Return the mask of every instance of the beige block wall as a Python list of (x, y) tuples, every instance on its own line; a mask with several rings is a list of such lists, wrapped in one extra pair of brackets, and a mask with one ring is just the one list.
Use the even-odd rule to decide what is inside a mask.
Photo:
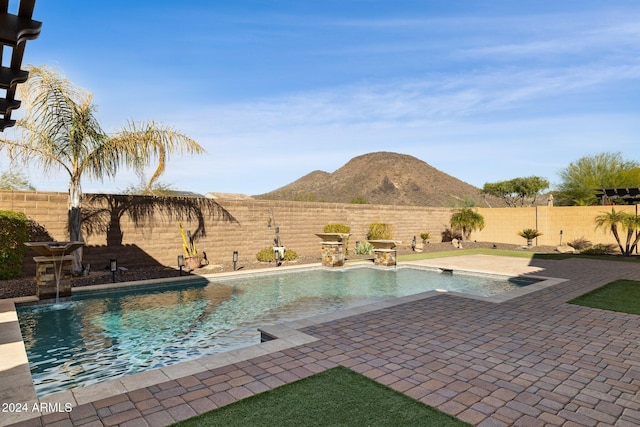
[[(566, 243), (583, 237), (595, 244), (616, 244), (615, 239), (607, 229), (596, 229), (595, 220), (597, 216), (611, 211), (611, 206), (565, 207), (554, 207), (540, 206), (527, 208), (481, 208), (477, 211), (484, 217), (485, 227), (482, 231), (472, 234), (472, 238), (481, 241), (507, 243), (526, 244), (525, 240), (516, 234), (527, 227), (537, 229), (544, 234), (536, 239), (536, 244), (553, 246)], [(624, 211), (630, 213), (637, 213), (637, 206), (615, 206), (616, 211)], [(562, 229), (562, 242), (560, 232)]]
[[(355, 242), (365, 240), (369, 224), (375, 222), (391, 223), (395, 230), (394, 237), (406, 247), (410, 246), (413, 237), (424, 231), (431, 232), (431, 242), (439, 242), (454, 209), (442, 208), (278, 201), (246, 200), (218, 200), (219, 204), (232, 214), (237, 222), (225, 223), (218, 218), (206, 218), (206, 235), (196, 241), (198, 251), (205, 251), (211, 263), (231, 260), (233, 251), (238, 251), (241, 262), (253, 262), (257, 252), (273, 244), (275, 226), (279, 227), (281, 240), (284, 245), (302, 255), (320, 255), (320, 240), (316, 235), (329, 223), (341, 223), (351, 226), (350, 251), (354, 248)], [(471, 240), (522, 245), (527, 242), (516, 233), (525, 228), (536, 228), (543, 233), (534, 244), (554, 246), (560, 244), (560, 230), (563, 231), (562, 244), (583, 236), (594, 243), (616, 243), (608, 231), (595, 229), (594, 218), (601, 213), (610, 211), (610, 207), (601, 206), (587, 207), (543, 207), (526, 208), (479, 208), (478, 212), (485, 218), (485, 229), (472, 233)], [(157, 216), (154, 224), (137, 227), (125, 216), (121, 223), (124, 247), (106, 247), (106, 235), (86, 236), (85, 261), (99, 267), (107, 264), (110, 258), (118, 258), (119, 265), (127, 266), (159, 264), (175, 267), (177, 255), (182, 254), (182, 242), (177, 221)], [(66, 223), (68, 204), (66, 193), (15, 191), (0, 191), (0, 210), (10, 210), (22, 212), (45, 228), (54, 240), (67, 241)], [(195, 231), (197, 224), (183, 221), (184, 229)], [(635, 205), (615, 208), (635, 213)], [(29, 270), (29, 260), (34, 254), (27, 253), (25, 265)], [(270, 216), (274, 222), (268, 227)]]
[[(247, 200), (218, 200), (219, 204), (235, 218), (236, 222), (226, 223), (217, 218), (206, 218), (206, 235), (196, 241), (198, 250), (206, 252), (211, 263), (231, 260), (233, 251), (239, 251), (240, 262), (253, 262), (257, 252), (272, 245), (275, 234), (275, 226), (279, 227), (281, 240), (284, 245), (302, 255), (320, 255), (320, 239), (314, 234), (322, 232), (324, 225), (331, 223), (341, 223), (351, 227), (350, 250), (354, 248), (356, 241), (365, 241), (369, 223), (382, 222), (392, 224), (395, 230), (394, 237), (408, 247), (413, 238), (423, 231), (430, 231), (433, 241), (440, 241), (440, 235), (447, 225), (453, 210), (445, 208), (364, 205), (329, 203)], [(175, 267), (177, 256), (182, 253), (182, 240), (177, 222), (158, 215), (154, 223), (138, 228), (125, 216), (121, 222), (124, 247), (106, 247), (106, 235), (84, 236), (88, 246), (84, 249), (84, 261), (100, 268), (111, 258), (118, 258), (119, 265), (146, 264), (157, 263)], [(31, 219), (45, 227), (54, 240), (63, 241), (68, 239), (66, 229), (67, 207), (67, 194), (13, 191), (0, 191), (0, 209), (24, 212)], [(195, 222), (182, 221), (184, 229), (195, 231), (197, 226)], [(268, 219), (273, 218), (272, 226), (268, 228)], [(33, 257), (32, 252), (25, 257)]]
[(66, 225), (66, 221), (68, 209), (68, 197), (66, 193), (49, 193), (26, 191), (0, 191), (0, 210), (10, 210), (24, 213), (29, 218), (46, 227), (47, 232), (56, 240), (62, 241), (68, 239), (68, 234)]

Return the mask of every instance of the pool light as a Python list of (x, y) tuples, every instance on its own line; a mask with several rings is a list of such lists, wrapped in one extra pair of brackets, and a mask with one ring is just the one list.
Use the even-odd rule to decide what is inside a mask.
[(182, 276), (184, 264), (184, 255), (178, 255), (177, 258), (177, 262), (179, 269), (180, 272), (179, 275)]

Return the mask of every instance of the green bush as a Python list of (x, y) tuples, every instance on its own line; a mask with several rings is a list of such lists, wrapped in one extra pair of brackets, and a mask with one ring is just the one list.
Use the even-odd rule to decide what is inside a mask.
[(567, 243), (567, 245), (577, 250), (577, 251), (581, 251), (585, 249), (590, 248), (592, 245), (591, 241), (590, 241), (583, 236), (583, 237), (576, 239), (573, 240)]
[(20, 275), (22, 271), (22, 264), (26, 248), (24, 244), (29, 238), (29, 222), (25, 214), (11, 211), (0, 211), (0, 280), (5, 280), (12, 279)]
[(441, 242), (450, 242), (454, 240), (452, 239), (462, 240), (462, 236), (461, 232), (457, 230), (453, 230), (448, 227), (446, 227), (444, 231), (441, 232), (441, 236), (442, 238)]
[(324, 226), (323, 231), (325, 233), (340, 233), (349, 234), (351, 230), (352, 229), (348, 226), (343, 224), (335, 223), (331, 223), (333, 224), (328, 224)]
[(581, 254), (592, 255), (606, 255), (614, 253), (618, 251), (618, 247), (613, 244), (597, 244), (585, 249), (580, 252)]
[(420, 233), (420, 236), (423, 241), (427, 241), (430, 237), (430, 233), (426, 231)]
[(368, 200), (366, 199), (362, 196), (357, 196), (353, 198), (349, 203), (354, 204), (369, 204)]
[(393, 238), (393, 227), (391, 224), (381, 223), (370, 223), (367, 235), (367, 240), (389, 240)]
[[(274, 252), (273, 247), (266, 247), (256, 254), (256, 259), (260, 262), (274, 262), (275, 260)], [(284, 253), (284, 261), (294, 261), (297, 257), (297, 253), (290, 249), (286, 249)]]

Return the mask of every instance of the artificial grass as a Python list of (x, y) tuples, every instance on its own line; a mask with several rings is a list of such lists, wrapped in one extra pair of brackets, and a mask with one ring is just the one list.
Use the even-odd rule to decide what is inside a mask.
[(315, 426), (391, 426), (428, 426), (449, 427), (470, 425), (456, 418), (424, 404), (344, 367), (337, 367), (248, 398), (175, 424), (176, 427), (223, 426), (273, 426), (284, 427)]
[(562, 260), (572, 258), (590, 259), (608, 261), (631, 262), (639, 263), (640, 259), (636, 256), (632, 257), (626, 257), (619, 255), (591, 255), (566, 253), (548, 253), (528, 252), (524, 250), (495, 249), (481, 248), (475, 248), (473, 249), (461, 249), (449, 251), (425, 253), (419, 253), (403, 255), (398, 256), (398, 261), (412, 261), (424, 259), (428, 259), (468, 255), (479, 254), (499, 256), (505, 256), (523, 258), (536, 259)]
[(640, 282), (631, 280), (616, 280), (567, 302), (571, 304), (632, 314), (640, 314)]

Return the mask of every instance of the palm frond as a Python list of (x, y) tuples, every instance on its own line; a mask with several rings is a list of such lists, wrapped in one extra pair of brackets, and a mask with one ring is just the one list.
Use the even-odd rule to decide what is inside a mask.
[(136, 170), (141, 170), (149, 166), (154, 162), (158, 164), (147, 185), (149, 189), (165, 170), (166, 162), (171, 154), (201, 154), (206, 152), (204, 148), (187, 135), (170, 127), (157, 124), (153, 121), (139, 122), (129, 121), (124, 127), (111, 138), (114, 146), (125, 155), (123, 160), (126, 165)]

